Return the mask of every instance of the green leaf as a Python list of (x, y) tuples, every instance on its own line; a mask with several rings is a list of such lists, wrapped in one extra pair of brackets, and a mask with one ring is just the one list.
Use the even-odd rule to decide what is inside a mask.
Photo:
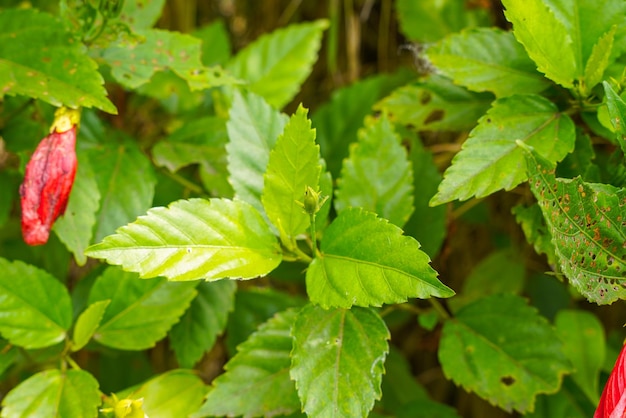
[(70, 370), (63, 372), (57, 369), (51, 369), (36, 374), (22, 382), (7, 394), (2, 403), (3, 408), (2, 417), (26, 418), (31, 417), (98, 417), (98, 407), (101, 403), (98, 383), (94, 377), (86, 371), (78, 370)]
[(261, 200), (264, 183), (264, 176), (269, 160), (270, 152), (288, 120), (287, 116), (274, 109), (264, 101), (261, 97), (251, 93), (243, 94), (235, 90), (227, 126), (229, 142), (226, 146), (228, 157), (228, 168), (230, 175), (230, 181), (235, 192), (235, 197), (248, 202), (261, 213), (265, 213)]
[(396, 416), (396, 418), (460, 418), (455, 408), (427, 399), (422, 399), (420, 400), (414, 401), (408, 404), (401, 409)]
[(307, 305), (300, 312), (292, 328), (293, 343), (291, 377), (295, 380), (303, 411), (309, 416), (358, 417), (367, 417), (372, 408), (375, 400), (381, 397), (381, 381), (384, 370), (384, 362), (389, 349), (388, 342), (390, 335), (385, 323), (374, 310), (361, 308), (325, 310), (315, 305)]
[(158, 142), (152, 150), (154, 160), (158, 165), (163, 166), (174, 172), (185, 166), (192, 164), (203, 163), (210, 166), (214, 165), (219, 167), (225, 166), (226, 158), (224, 147), (228, 140), (225, 121), (215, 116), (209, 116), (189, 121), (162, 141)]
[(596, 406), (585, 402), (585, 398), (580, 396), (578, 391), (576, 391), (573, 383), (568, 385), (569, 378), (565, 377), (563, 386), (557, 393), (550, 395), (539, 395), (535, 404), (535, 411), (524, 416), (526, 418), (587, 418), (593, 416)]
[(523, 165), (524, 151), (516, 145), (517, 140), (534, 147), (541, 154), (553, 162), (562, 160), (573, 149), (575, 142), (575, 127), (569, 116), (558, 111), (554, 104), (541, 96), (531, 95), (516, 95), (498, 99), (472, 132), (460, 151), (454, 158), (451, 165), (446, 171), (438, 192), (430, 201), (430, 205), (437, 205), (457, 199), (466, 200), (473, 196), (480, 198), (502, 189), (510, 190), (529, 178)]
[(401, 139), (394, 131), (388, 119), (384, 116), (375, 120), (359, 133), (359, 142), (351, 145), (349, 158), (344, 160), (334, 202), (336, 210), (340, 212), (350, 207), (361, 207), (366, 210), (374, 212), (401, 228), (409, 218), (413, 211), (413, 175), (405, 148), (401, 144)]
[[(525, 47), (528, 54), (537, 64), (539, 71), (545, 73), (547, 77), (567, 88), (577, 87), (585, 97), (593, 86), (594, 79), (600, 81), (601, 74), (592, 74), (592, 66), (598, 67), (594, 71), (603, 72), (610, 54), (607, 50), (611, 35), (607, 35), (612, 29), (613, 25), (621, 24), (626, 8), (626, 4), (620, 0), (608, 0), (600, 2), (593, 0), (544, 1), (540, 0), (506, 0), (502, 2), (506, 8), (505, 16), (513, 25), (514, 35)], [(583, 86), (575, 86), (574, 81), (583, 82)], [(583, 78), (589, 76), (589, 81)]]
[(467, 27), (491, 25), (488, 11), (480, 7), (469, 8), (464, 0), (396, 0), (397, 14), (402, 32), (411, 40), (423, 42), (434, 42), (451, 33), (457, 32)]
[(137, 31), (134, 39), (125, 39), (101, 51), (101, 59), (111, 67), (111, 74), (117, 82), (130, 89), (135, 89), (149, 81), (155, 72), (162, 71), (169, 69), (187, 82), (191, 90), (201, 90), (213, 87), (239, 84), (238, 80), (225, 73), (218, 67), (210, 68), (204, 67), (201, 61), (201, 40), (190, 35), (158, 29), (143, 29)]
[(311, 129), (311, 123), (307, 116), (308, 111), (300, 106), (285, 127), (283, 133), (278, 138), (275, 145), (270, 154), (267, 170), (264, 176), (264, 187), (261, 199), (267, 216), (280, 232), (294, 239), (298, 235), (306, 231), (310, 223), (309, 215), (295, 202), (302, 201), (307, 185), (317, 192), (321, 169), (319, 147), (315, 142), (315, 131)]
[(532, 245), (538, 254), (546, 254), (548, 262), (551, 266), (557, 266), (557, 262), (555, 248), (553, 244), (551, 235), (547, 228), (541, 209), (537, 204), (527, 207), (520, 205), (515, 206), (512, 211), (516, 218), (517, 223), (520, 225), (528, 243)]
[(84, 347), (89, 341), (100, 324), (106, 310), (111, 301), (109, 300), (103, 300), (91, 304), (81, 313), (76, 322), (73, 334), (72, 347), (72, 351), (77, 351)]
[(433, 259), (439, 251), (447, 232), (447, 223), (446, 219), (447, 211), (446, 206), (429, 207), (429, 199), (435, 194), (442, 177), (434, 161), (432, 153), (424, 148), (419, 138), (414, 138), (411, 142), (409, 159), (412, 161), (414, 198), (413, 203), (415, 210), (404, 227), (405, 234), (412, 236), (422, 245), (422, 250)]
[(517, 410), (521, 413), (532, 412), (536, 395), (543, 393), (555, 393), (561, 385), (562, 375), (570, 370), (570, 365), (562, 351), (562, 345), (549, 323), (521, 298), (513, 295), (498, 295), (482, 298), (460, 310), (454, 319), (447, 320), (444, 326), (438, 355), (445, 375), (459, 385), (507, 411)]
[(357, 140), (357, 132), (363, 125), (364, 118), (371, 113), (373, 105), (393, 89), (415, 78), (414, 72), (399, 72), (391, 75), (379, 75), (364, 79), (342, 88), (334, 91), (329, 102), (322, 105), (312, 116), (313, 126), (316, 130), (317, 138), (322, 156), (328, 165), (328, 169), (334, 178), (338, 178), (343, 159), (348, 156), (348, 148), (350, 143)]
[(247, 340), (250, 335), (257, 330), (258, 326), (269, 319), (277, 313), (293, 307), (302, 307), (306, 301), (302, 298), (269, 288), (250, 287), (250, 288), (238, 290), (235, 296), (235, 308), (232, 314), (229, 316), (226, 335), (226, 343), (228, 351), (231, 356), (235, 354), (237, 346)]
[(313, 22), (294, 24), (262, 36), (242, 50), (228, 63), (227, 68), (234, 76), (247, 81), (249, 90), (263, 97), (275, 108), (282, 108), (296, 95), (302, 82), (308, 77), (317, 58), (317, 54), (321, 44), (322, 33), (328, 26), (328, 22), (324, 20), (318, 20)]
[(600, 37), (594, 46), (585, 67), (584, 74), (584, 78), (586, 86), (589, 91), (603, 80), (603, 76), (605, 71), (611, 62), (611, 57), (613, 50), (614, 39), (617, 26), (613, 26), (610, 30)]
[(213, 387), (208, 394), (204, 405), (193, 417), (216, 416), (242, 416), (247, 417), (285, 415), (299, 410), (300, 405), (294, 384), (289, 375), (291, 363), (290, 354), (292, 347), (291, 327), (297, 316), (297, 310), (290, 309), (277, 314), (263, 325), (243, 343), (238, 348), (238, 352), (225, 366), (226, 372), (213, 381)]
[(382, 379), (381, 389), (384, 394), (381, 400), (381, 404), (384, 410), (397, 415), (410, 403), (416, 401), (429, 399), (429, 395), (425, 388), (420, 385), (411, 373), (411, 367), (408, 361), (399, 350), (392, 345), (385, 362), (385, 372)]
[(419, 130), (436, 131), (444, 130), (455, 131), (471, 130), (478, 120), (489, 108), (494, 98), (491, 93), (474, 93), (460, 86), (454, 85), (451, 80), (437, 75), (432, 75), (425, 80), (417, 82), (398, 88), (374, 106), (374, 110), (383, 110), (390, 114), (391, 119), (398, 123), (412, 126)]
[(0, 334), (13, 344), (29, 349), (48, 347), (60, 342), (65, 338), (72, 321), (72, 309), (70, 297), (65, 287), (49, 273), (19, 261), (10, 262), (0, 257), (0, 295)]
[(603, 83), (610, 120), (615, 132), (617, 140), (624, 154), (626, 155), (626, 103), (612, 88), (610, 84), (605, 81)]
[(163, 338), (172, 326), (183, 314), (197, 293), (195, 289), (196, 283), (171, 283), (161, 278), (146, 280), (140, 280), (136, 274), (124, 272), (117, 268), (109, 267), (104, 272), (94, 283), (89, 296), (89, 304), (100, 301), (111, 300), (93, 337), (94, 340), (106, 346), (127, 350), (143, 350), (154, 346), (156, 342)]
[(231, 55), (231, 47), (228, 30), (223, 20), (216, 20), (202, 27), (192, 33), (194, 37), (201, 39), (202, 43), (202, 61), (206, 66), (217, 65), (222, 65), (227, 62)]
[(306, 274), (307, 291), (311, 301), (324, 307), (380, 306), (384, 303), (403, 303), (410, 297), (427, 298), (432, 296), (441, 297), (450, 297), (455, 293), (437, 279), (437, 272), (431, 268), (429, 257), (419, 249), (419, 243), (410, 237), (402, 235), (401, 229), (369, 212), (356, 208), (350, 208), (341, 212), (326, 230), (321, 243), (321, 252), (310, 265)]
[(76, 176), (65, 213), (54, 224), (53, 229), (58, 237), (73, 254), (77, 264), (81, 266), (85, 264), (87, 259), (84, 252), (90, 243), (92, 236), (100, 201), (100, 197), (95, 174), (85, 153), (78, 152), (78, 166)]
[(100, 193), (100, 208), (97, 214), (97, 224), (92, 238), (96, 242), (101, 240), (106, 236), (111, 234), (119, 227), (126, 224), (147, 211), (152, 203), (156, 181), (154, 170), (149, 160), (141, 151), (135, 142), (124, 138), (118, 141), (103, 139), (102, 143), (89, 151), (89, 160), (93, 169)]
[(547, 223), (562, 271), (570, 281), (589, 301), (601, 304), (608, 304), (618, 299), (626, 299), (626, 289), (623, 285), (626, 274), (626, 190), (603, 184), (586, 183), (578, 177), (574, 179), (556, 179), (554, 175), (554, 165), (534, 152), (527, 152), (527, 161), (531, 190), (537, 199)]
[(111, 264), (121, 265), (126, 270), (140, 273), (143, 278), (164, 276), (171, 280), (215, 280), (224, 278), (239, 279), (249, 279), (266, 275), (281, 263), (282, 257), (280, 247), (274, 235), (259, 213), (250, 205), (242, 201), (222, 199), (192, 199), (176, 201), (167, 207), (155, 207), (132, 223), (118, 229), (115, 234), (107, 237), (100, 243), (89, 247), (86, 253), (91, 257), (104, 259)]
[(71, 107), (94, 107), (113, 114), (117, 113), (115, 106), (110, 102), (103, 86), (104, 81), (97, 69), (97, 65), (85, 52), (84, 47), (75, 41), (57, 18), (32, 8), (14, 8), (0, 11), (0, 25), (3, 29), (0, 35), (0, 99), (5, 95), (23, 95), (42, 100), (55, 106), (65, 105)]
[(464, 306), (481, 298), (489, 295), (509, 293), (514, 294), (518, 294), (523, 290), (525, 275), (525, 266), (522, 259), (512, 250), (508, 249), (494, 252), (481, 261), (472, 271), (470, 275), (464, 280), (462, 290), (458, 296), (449, 300), (449, 305), (453, 311), (457, 311)]
[(185, 313), (170, 331), (170, 344), (181, 367), (186, 368), (192, 368), (215, 343), (217, 337), (225, 328), (229, 314), (234, 308), (234, 296), (237, 286), (233, 281), (201, 282), (196, 288), (198, 293)]
[(599, 375), (605, 359), (606, 353), (604, 331), (601, 323), (593, 314), (580, 310), (563, 310), (558, 313), (555, 320), (555, 325), (557, 333), (564, 344), (563, 349), (564, 353), (571, 362), (575, 370), (571, 377), (594, 405), (599, 403)]
[(428, 57), (441, 73), (450, 78), (457, 84), (464, 86), (471, 90), (480, 92), (487, 91), (493, 92), (498, 98), (515, 94), (528, 94), (539, 93), (549, 87), (549, 82), (541, 74), (536, 71), (535, 63), (529, 59), (522, 45), (518, 43), (512, 33), (493, 28), (479, 28), (448, 36), (438, 43), (428, 48), (427, 53)]
[(146, 416), (154, 418), (173, 418), (188, 417), (200, 408), (207, 388), (198, 374), (191, 370), (179, 370), (169, 371), (151, 379), (129, 390), (125, 390), (117, 393), (118, 399), (143, 399), (143, 410)]
[(165, 1), (166, 0), (135, 0), (133, 1), (124, 1), (123, 4), (122, 10), (119, 17), (120, 21), (125, 23), (135, 30), (140, 29), (146, 29), (152, 27), (158, 20), (161, 15)]
[(565, 24), (550, 6), (542, 0), (503, 0), (506, 19), (513, 24), (513, 32), (516, 38), (525, 48), (529, 56), (537, 65), (538, 70), (543, 73), (550, 79), (567, 88), (572, 88), (574, 81), (582, 76), (581, 57), (576, 55), (577, 53), (572, 36)]

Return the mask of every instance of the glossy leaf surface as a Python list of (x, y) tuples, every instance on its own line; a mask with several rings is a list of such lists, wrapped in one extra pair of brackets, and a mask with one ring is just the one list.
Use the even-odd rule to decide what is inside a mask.
[(115, 234), (107, 237), (100, 243), (90, 247), (87, 252), (88, 256), (106, 259), (109, 263), (123, 266), (128, 271), (138, 272), (144, 278), (164, 276), (171, 280), (215, 280), (223, 278), (236, 278), (249, 279), (265, 275), (275, 268), (281, 261), (281, 255), (277, 240), (259, 213), (250, 205), (242, 201), (222, 199), (191, 199), (174, 202), (168, 208), (156, 207), (149, 210), (147, 215), (139, 217), (135, 222), (118, 229)]
[(388, 341), (390, 334), (385, 324), (378, 314), (371, 309), (355, 308), (350, 310), (338, 309), (325, 310), (315, 305), (309, 305), (301, 310), (293, 326), (293, 344), (291, 376), (295, 381), (304, 412), (309, 416), (366, 417), (381, 394), (380, 388), (385, 358), (389, 350)]
[(560, 113), (554, 104), (541, 96), (531, 95), (516, 95), (497, 100), (485, 116), (480, 119), (479, 124), (470, 134), (459, 153), (454, 157), (452, 164), (446, 171), (438, 192), (431, 200), (430, 205), (437, 205), (457, 199), (464, 200), (474, 196), (480, 198), (491, 194), (501, 189), (510, 190), (528, 178), (524, 163), (524, 151), (515, 144), (518, 140), (533, 147), (542, 155), (554, 162), (562, 160), (573, 149), (575, 142), (575, 133), (573, 121), (567, 115)]
[(5, 259), (0, 258), (0, 310), (0, 334), (15, 345), (30, 349), (47, 347), (60, 342), (64, 339), (72, 321), (72, 309), (70, 297), (65, 287), (56, 279), (45, 271), (19, 261), (11, 262)]
[(196, 283), (171, 283), (162, 278), (146, 280), (140, 280), (136, 274), (124, 272), (114, 267), (109, 267), (94, 283), (89, 296), (89, 303), (93, 304), (99, 301), (110, 300), (98, 327), (93, 336), (94, 340), (104, 345), (115, 348), (130, 350), (139, 350), (153, 347), (157, 341), (164, 337), (174, 323), (178, 321), (196, 295), (195, 287)]
[(316, 257), (310, 265), (306, 275), (307, 291), (311, 301), (324, 307), (379, 306), (385, 303), (396, 303), (405, 302), (409, 297), (426, 298), (434, 296), (441, 297), (450, 297), (455, 293), (437, 279), (437, 274), (429, 264), (430, 258), (419, 249), (420, 245), (415, 239), (402, 235), (402, 230), (371, 213), (357, 208), (351, 208), (342, 211), (326, 230), (321, 243), (321, 254)]

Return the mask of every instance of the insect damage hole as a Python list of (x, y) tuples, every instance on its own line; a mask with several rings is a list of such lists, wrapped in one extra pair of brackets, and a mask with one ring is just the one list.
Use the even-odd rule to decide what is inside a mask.
[(506, 386), (512, 386), (516, 381), (514, 377), (510, 376), (502, 376), (500, 380), (501, 383)]

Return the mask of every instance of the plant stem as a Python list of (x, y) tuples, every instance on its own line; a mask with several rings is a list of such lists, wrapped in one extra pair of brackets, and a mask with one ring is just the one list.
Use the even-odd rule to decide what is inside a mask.
[(433, 298), (429, 298), (428, 300), (429, 302), (437, 312), (440, 316), (441, 318), (446, 319), (450, 319), (451, 317), (450, 315), (443, 306), (437, 299)]
[(315, 213), (311, 213), (313, 214), (310, 214), (310, 226), (311, 244), (313, 257), (317, 257), (318, 255), (317, 243), (316, 236), (316, 229), (315, 220), (316, 216)]

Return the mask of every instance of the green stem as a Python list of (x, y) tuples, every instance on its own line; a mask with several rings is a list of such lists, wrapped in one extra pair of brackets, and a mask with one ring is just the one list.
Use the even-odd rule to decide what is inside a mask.
[(316, 219), (316, 217), (315, 213), (311, 213), (313, 214), (310, 214), (310, 225), (311, 245), (312, 249), (313, 257), (317, 257), (319, 254), (317, 247), (315, 217)]
[(428, 300), (430, 303), (440, 316), (441, 318), (446, 319), (450, 319), (451, 317), (450, 315), (443, 306), (437, 299), (433, 298), (429, 298)]
[(200, 195), (206, 194), (203, 188), (180, 175), (176, 173), (173, 173), (166, 169), (161, 169), (162, 173), (169, 177), (176, 182), (180, 184), (191, 191)]

